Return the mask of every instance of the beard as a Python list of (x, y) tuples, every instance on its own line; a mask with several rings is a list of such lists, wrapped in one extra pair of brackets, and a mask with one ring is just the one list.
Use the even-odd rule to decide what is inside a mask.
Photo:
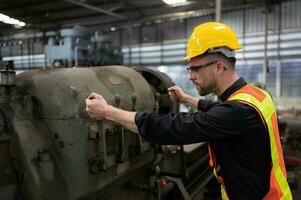
[(216, 83), (212, 81), (213, 82), (209, 82), (206, 86), (197, 86), (198, 94), (201, 96), (205, 96), (216, 91)]
[(205, 96), (213, 92), (213, 91), (206, 89), (201, 88), (199, 89), (198, 90), (198, 94), (201, 96)]

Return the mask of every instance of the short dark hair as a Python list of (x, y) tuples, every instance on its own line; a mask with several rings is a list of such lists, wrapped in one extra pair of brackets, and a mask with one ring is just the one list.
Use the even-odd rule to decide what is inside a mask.
[(236, 60), (236, 58), (234, 57), (226, 57), (223, 53), (219, 52), (211, 53), (205, 52), (205, 53), (197, 57), (201, 57), (199, 58), (203, 57), (208, 56), (215, 56), (222, 60), (226, 60), (226, 63), (227, 61), (229, 67), (234, 68), (235, 68)]

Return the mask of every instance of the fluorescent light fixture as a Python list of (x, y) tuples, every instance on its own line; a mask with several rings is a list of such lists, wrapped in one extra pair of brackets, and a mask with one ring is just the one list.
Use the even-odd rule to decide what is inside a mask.
[(161, 0), (164, 2), (169, 5), (183, 4), (187, 2), (187, 0)]
[(17, 29), (18, 28), (22, 27), (26, 25), (25, 22), (20, 21), (16, 19), (10, 17), (1, 13), (0, 14), (0, 22), (4, 22), (3, 23), (14, 25)]

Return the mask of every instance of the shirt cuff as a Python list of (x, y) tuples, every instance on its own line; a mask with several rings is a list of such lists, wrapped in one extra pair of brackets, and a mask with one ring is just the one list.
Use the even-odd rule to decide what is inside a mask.
[(138, 129), (139, 135), (141, 135), (140, 128), (139, 126), (141, 121), (141, 118), (144, 113), (142, 112), (136, 112), (135, 118), (135, 122)]

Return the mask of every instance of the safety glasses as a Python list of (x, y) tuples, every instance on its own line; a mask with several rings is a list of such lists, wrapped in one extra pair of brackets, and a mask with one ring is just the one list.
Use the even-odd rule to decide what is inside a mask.
[(186, 68), (189, 74), (196, 73), (202, 68), (212, 65), (218, 62), (219, 61), (211, 61), (207, 63), (202, 65), (189, 67)]

